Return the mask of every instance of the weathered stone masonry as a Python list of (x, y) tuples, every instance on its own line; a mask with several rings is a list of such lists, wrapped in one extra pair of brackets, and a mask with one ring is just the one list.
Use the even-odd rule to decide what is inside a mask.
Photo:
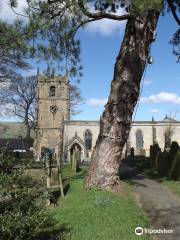
[[(62, 156), (64, 161), (70, 161), (70, 159), (74, 145), (78, 145), (81, 152), (81, 160), (85, 161), (89, 160), (99, 132), (99, 121), (70, 121), (70, 114), (69, 85), (66, 77), (52, 77), (39, 75), (37, 77), (38, 81), (37, 94), (37, 122), (35, 148), (35, 152), (37, 159), (41, 157), (41, 152), (44, 147), (51, 149), (55, 152), (57, 156)], [(166, 117), (161, 121), (135, 121), (132, 125), (127, 145), (124, 150), (133, 147), (135, 151), (135, 154), (140, 154), (143, 152), (147, 157), (149, 154), (149, 149), (153, 142), (157, 142), (163, 150), (165, 141), (164, 134), (167, 128), (173, 129), (173, 134), (170, 141), (177, 141), (180, 145), (180, 121), (176, 121), (167, 117)]]

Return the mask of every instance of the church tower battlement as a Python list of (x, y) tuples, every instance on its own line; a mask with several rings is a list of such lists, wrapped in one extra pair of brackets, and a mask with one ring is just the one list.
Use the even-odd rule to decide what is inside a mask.
[(70, 113), (69, 84), (68, 80), (66, 76), (63, 77), (51, 75), (41, 75), (37, 74), (37, 91), (36, 95), (37, 109), (37, 117), (36, 138), (34, 146), (36, 158), (39, 159), (43, 148), (47, 148), (53, 151), (57, 155), (55, 156), (60, 156), (63, 139), (63, 120), (70, 120)]

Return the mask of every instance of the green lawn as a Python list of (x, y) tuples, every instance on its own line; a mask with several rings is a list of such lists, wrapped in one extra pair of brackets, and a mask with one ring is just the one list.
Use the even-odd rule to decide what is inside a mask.
[[(74, 174), (66, 167), (63, 172), (64, 172), (63, 177), (68, 181), (70, 180), (69, 188), (65, 198), (59, 200), (58, 206), (50, 211), (60, 226), (63, 225), (69, 232), (64, 239), (79, 240), (132, 240), (139, 239), (134, 232), (135, 227), (139, 226), (144, 227), (149, 227), (149, 224), (141, 209), (136, 204), (131, 193), (131, 188), (127, 183), (123, 183), (124, 192), (116, 194), (104, 191), (86, 190), (83, 187), (84, 169), (78, 173)], [(141, 239), (151, 239), (146, 235), (141, 237)]]
[(180, 197), (180, 181), (175, 181), (165, 180), (161, 182), (166, 186), (174, 193), (179, 197)]

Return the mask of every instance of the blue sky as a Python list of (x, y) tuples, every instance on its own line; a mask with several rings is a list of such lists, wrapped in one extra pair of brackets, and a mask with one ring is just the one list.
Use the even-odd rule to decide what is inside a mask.
[[(148, 65), (144, 79), (144, 83), (142, 87), (141, 100), (137, 110), (135, 120), (151, 120), (153, 115), (158, 121), (167, 114), (175, 116), (176, 119), (180, 119), (180, 64), (176, 63), (176, 59), (172, 52), (172, 47), (169, 42), (173, 34), (176, 30), (177, 26), (174, 20), (170, 14), (166, 14), (165, 17), (160, 17), (157, 28), (157, 36), (156, 40), (152, 45), (151, 53), (154, 59), (154, 63), (152, 65)], [(82, 113), (75, 117), (75, 119), (86, 119), (94, 120), (98, 119), (102, 113), (104, 104), (109, 93), (110, 85), (113, 75), (113, 71), (115, 59), (118, 53), (123, 36), (123, 26), (119, 29), (115, 27), (113, 32), (108, 35), (108, 30), (98, 29), (100, 22), (98, 27), (94, 25), (94, 31), (92, 25), (91, 29), (86, 29), (80, 32), (79, 35), (82, 45), (82, 60), (84, 68), (84, 76), (80, 85), (83, 97), (86, 99), (86, 104), (80, 108), (84, 111)]]
[[(80, 87), (85, 103), (78, 107), (83, 111), (72, 119), (88, 120), (99, 120), (100, 116), (109, 93), (111, 80), (112, 80), (115, 60), (118, 53), (123, 36), (125, 25), (125, 23), (108, 20), (102, 20), (95, 23), (91, 23), (84, 29), (79, 31), (77, 37), (79, 37), (81, 41), (81, 57), (84, 70), (84, 75), (80, 85)], [(144, 79), (144, 83), (142, 87), (141, 99), (136, 114), (135, 120), (151, 120), (153, 115), (156, 120), (160, 120), (167, 114), (175, 115), (175, 118), (180, 120), (180, 64), (176, 63), (176, 58), (172, 53), (172, 47), (169, 42), (173, 34), (177, 29), (177, 25), (172, 17), (170, 13), (159, 19), (157, 30), (157, 36), (156, 40), (152, 45), (151, 53), (154, 59), (154, 63), (152, 65), (148, 65)], [(7, 16), (7, 10), (1, 13)], [(24, 0), (20, 0), (22, 6)]]

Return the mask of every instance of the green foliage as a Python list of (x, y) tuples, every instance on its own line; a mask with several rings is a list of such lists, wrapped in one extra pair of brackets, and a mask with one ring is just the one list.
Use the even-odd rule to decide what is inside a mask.
[(159, 167), (159, 157), (162, 152), (160, 151), (158, 151), (156, 156), (155, 157), (155, 170), (158, 171)]
[[(0, 160), (0, 220), (1, 224), (0, 229), (0, 235), (2, 240), (22, 240), (26, 239), (27, 240), (54, 239), (59, 239), (58, 232), (52, 233), (53, 228), (52, 227), (55, 223), (52, 218), (48, 215), (45, 207), (46, 199), (45, 193), (44, 183), (36, 180), (29, 176), (24, 175), (22, 168), (17, 167), (17, 159), (13, 158), (11, 153), (5, 151), (5, 149), (1, 149)], [(52, 229), (48, 230), (50, 226)]]
[(163, 1), (161, 0), (142, 0), (144, 1), (140, 0), (132, 0), (131, 3), (131, 11), (134, 13), (140, 13), (146, 10), (149, 10), (154, 9), (160, 11), (162, 10), (163, 5)]
[(162, 177), (168, 177), (169, 179), (176, 180), (180, 179), (180, 153), (179, 146), (177, 142), (172, 142), (171, 147), (169, 152), (166, 151), (162, 152), (161, 152), (159, 147), (158, 144), (156, 144), (152, 146), (150, 146), (150, 160), (153, 167), (157, 170), (159, 175)]
[(0, 20), (0, 80), (3, 81), (8, 80), (10, 79), (14, 81), (19, 78), (19, 74), (17, 73), (17, 69), (27, 69), (28, 65), (26, 61), (28, 47), (27, 46), (25, 40), (22, 36), (20, 28), (20, 23), (21, 22), (17, 21), (13, 24), (10, 24)]
[(175, 156), (173, 161), (172, 164), (170, 171), (170, 178), (174, 180), (180, 180), (180, 151), (178, 151)]
[(168, 159), (169, 155), (168, 152), (164, 151), (165, 152), (160, 152), (159, 156), (158, 154), (157, 162), (158, 160), (157, 166), (157, 170), (159, 174), (161, 177), (165, 177), (168, 176), (170, 167), (169, 161), (169, 157)]
[(171, 41), (170, 42), (173, 46), (173, 52), (175, 55), (176, 57), (177, 55), (177, 62), (179, 62), (180, 60), (180, 46), (179, 48), (180, 44), (180, 27), (173, 35), (173, 37)]
[[(170, 149), (168, 159), (169, 157), (169, 165), (171, 166), (169, 166), (171, 169), (176, 155), (179, 149), (179, 147), (178, 143), (174, 141), (173, 143), (172, 141), (171, 148)], [(171, 175), (171, 171), (170, 169), (170, 173)]]
[[(62, 4), (58, 2), (52, 3), (54, 4), (49, 3), (37, 1), (29, 1), (29, 6), (26, 10), (26, 13), (30, 20), (29, 24), (26, 27), (26, 32), (28, 32), (29, 39), (35, 41), (29, 41), (31, 55), (39, 62), (46, 61), (48, 66), (54, 66), (58, 72), (62, 75), (67, 75), (69, 80), (76, 80), (76, 82), (80, 81), (82, 74), (82, 69), (80, 57), (80, 41), (74, 38), (74, 32), (77, 27), (76, 20), (72, 18), (73, 14), (73, 8), (72, 6), (71, 10), (68, 7), (68, 0), (67, 3), (67, 8)], [(72, 10), (72, 15), (68, 12)], [(74, 5), (71, 1), (71, 5)], [(59, 14), (56, 13), (59, 12)], [(50, 16), (53, 15), (53, 17)]]
[(153, 167), (155, 168), (156, 164), (156, 160), (157, 154), (162, 150), (160, 149), (158, 144), (153, 144), (155, 145), (151, 145), (150, 148), (150, 160)]

